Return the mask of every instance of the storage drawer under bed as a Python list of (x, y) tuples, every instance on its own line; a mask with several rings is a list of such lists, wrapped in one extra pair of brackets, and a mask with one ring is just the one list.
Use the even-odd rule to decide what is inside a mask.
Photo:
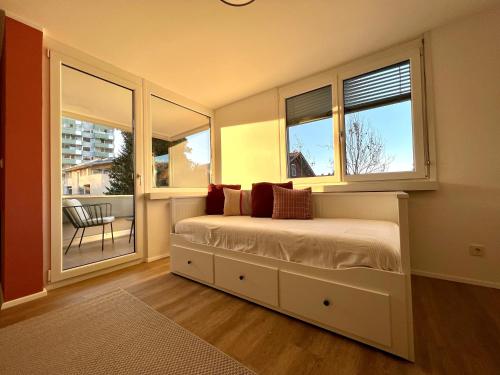
[(210, 283), (214, 283), (213, 254), (211, 253), (198, 251), (176, 246), (171, 246), (171, 270), (175, 273), (179, 273), (196, 279), (205, 282)]
[(280, 307), (284, 310), (326, 326), (343, 331), (380, 344), (391, 347), (390, 295), (383, 293), (354, 287), (284, 271), (279, 271), (279, 280)]
[(214, 259), (215, 269), (215, 285), (233, 292), (270, 305), (278, 306), (278, 270), (274, 268), (246, 262), (242, 262), (231, 258), (215, 255)]

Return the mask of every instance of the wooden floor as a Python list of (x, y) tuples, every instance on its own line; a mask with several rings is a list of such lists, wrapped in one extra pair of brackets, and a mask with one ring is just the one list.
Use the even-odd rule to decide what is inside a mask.
[(96, 296), (116, 288), (123, 288), (160, 312), (254, 370), (261, 374), (470, 374), (478, 375), (500, 374), (500, 290), (480, 287), (421, 277), (413, 277), (413, 289), (416, 359), (414, 364), (361, 344), (207, 287), (169, 273), (168, 260), (145, 263), (96, 278), (51, 291), (47, 297), (5, 310), (0, 312), (0, 328), (31, 317)]

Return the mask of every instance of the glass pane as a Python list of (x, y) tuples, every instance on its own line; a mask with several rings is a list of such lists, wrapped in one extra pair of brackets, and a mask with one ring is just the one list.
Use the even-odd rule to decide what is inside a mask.
[(165, 187), (169, 186), (168, 174), (169, 156), (168, 149), (171, 142), (166, 141), (162, 139), (153, 137), (152, 140), (153, 171), (153, 187)]
[(152, 187), (206, 187), (210, 179), (210, 121), (209, 117), (155, 96), (151, 96), (152, 146)]
[(172, 167), (170, 186), (175, 187), (205, 187), (209, 184), (210, 162), (210, 132), (208, 129), (183, 138), (180, 142), (170, 147), (170, 151)]
[(63, 269), (69, 269), (135, 252), (134, 229), (134, 177), (135, 173), (134, 154), (134, 132), (132, 126), (132, 110), (133, 98), (130, 90), (65, 66), (62, 69), (61, 164), (62, 171), (63, 251)]
[(288, 178), (323, 176), (330, 176), (334, 175), (334, 157), (333, 134), (333, 125), (332, 118), (327, 118), (298, 125), (287, 127), (288, 151)]
[(411, 100), (345, 114), (346, 148), (346, 171), (348, 175), (395, 172), (403, 172), (414, 171), (413, 141), (412, 128)]

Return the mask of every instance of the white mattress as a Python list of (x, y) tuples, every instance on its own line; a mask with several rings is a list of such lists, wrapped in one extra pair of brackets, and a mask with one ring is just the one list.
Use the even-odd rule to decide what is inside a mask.
[(319, 218), (311, 220), (275, 220), (268, 218), (256, 218), (248, 216), (229, 216), (209, 215), (180, 220), (175, 226), (175, 232), (189, 241), (200, 244), (289, 261), (322, 268), (339, 269), (354, 267), (368, 267), (391, 271), (401, 272), (399, 229), (397, 224), (385, 221), (350, 219), (329, 219)]

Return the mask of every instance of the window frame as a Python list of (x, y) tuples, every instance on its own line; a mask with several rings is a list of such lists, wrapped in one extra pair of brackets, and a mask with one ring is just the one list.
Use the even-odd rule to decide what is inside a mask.
[[(51, 180), (50, 193), (51, 199), (50, 230), (51, 240), (50, 273), (48, 278), (49, 284), (56, 284), (75, 277), (84, 277), (92, 272), (103, 271), (112, 267), (122, 267), (133, 262), (139, 262), (144, 258), (145, 240), (145, 234), (143, 202), (144, 186), (140, 177), (143, 173), (143, 146), (142, 79), (102, 61), (51, 39), (47, 37), (46, 41), (49, 74), (50, 120), (50, 168)], [(133, 124), (135, 131), (134, 145), (135, 149), (135, 169), (137, 176), (135, 180), (135, 207), (136, 242), (135, 252), (121, 256), (64, 270), (62, 258), (62, 211), (61, 207), (63, 198), (61, 161), (62, 157), (62, 138), (61, 134), (62, 124), (62, 87), (62, 66), (68, 66), (82, 72), (124, 87), (133, 92)]]
[[(280, 163), (281, 181), (293, 180), (295, 184), (302, 187), (315, 186), (317, 191), (357, 191), (414, 189), (419, 190), (436, 189), (437, 185), (435, 164), (430, 160), (435, 160), (435, 149), (432, 106), (427, 103), (426, 86), (432, 85), (432, 79), (428, 83), (424, 69), (430, 67), (424, 56), (424, 38), (419, 38), (355, 60), (351, 62), (278, 88)], [(343, 101), (343, 80), (386, 67), (409, 59), (411, 68), (412, 102), (412, 120), (413, 150), (415, 170), (407, 172), (389, 172), (358, 175), (348, 175), (346, 171), (345, 132)], [(288, 177), (287, 154), (286, 99), (327, 85), (332, 85), (332, 111), (335, 167), (334, 176), (306, 177)]]
[[(164, 88), (150, 81), (144, 80), (143, 83), (144, 113), (144, 133), (145, 145), (144, 143), (145, 155), (144, 161), (145, 169), (145, 189), (148, 194), (169, 193), (202, 193), (207, 191), (208, 183), (212, 183), (214, 178), (214, 171), (215, 159), (214, 152), (215, 136), (214, 115), (213, 111), (200, 105), (193, 101)], [(152, 154), (152, 137), (158, 138), (162, 138), (160, 134), (153, 132), (152, 125), (151, 96), (154, 96), (206, 116), (209, 118), (209, 125), (191, 130), (181, 135), (187, 136), (208, 129), (210, 136), (210, 165), (209, 180), (206, 187), (153, 187)], [(173, 167), (169, 163), (169, 170)]]
[[(426, 130), (424, 120), (423, 70), (422, 55), (422, 42), (419, 40), (401, 47), (379, 53), (343, 66), (338, 71), (338, 93), (340, 112), (339, 110), (341, 137), (342, 169), (342, 181), (347, 182), (379, 181), (421, 179), (428, 177), (428, 169), (427, 156), (428, 144), (426, 138)], [(346, 159), (346, 148), (344, 102), (343, 82), (348, 79), (386, 67), (405, 60), (410, 60), (411, 94), (412, 118), (413, 152), (415, 171), (389, 172), (354, 175), (347, 174)]]
[[(291, 180), (298, 185), (304, 185), (334, 183), (341, 182), (341, 175), (340, 144), (338, 135), (340, 130), (339, 124), (338, 107), (338, 95), (336, 75), (336, 70), (329, 70), (317, 75), (301, 80), (278, 89), (279, 105), (279, 122), (280, 156), (280, 168), (281, 180)], [(333, 140), (334, 176), (292, 177), (288, 175), (288, 138), (286, 112), (286, 99), (321, 88), (327, 86), (331, 86), (332, 90), (332, 114)]]

